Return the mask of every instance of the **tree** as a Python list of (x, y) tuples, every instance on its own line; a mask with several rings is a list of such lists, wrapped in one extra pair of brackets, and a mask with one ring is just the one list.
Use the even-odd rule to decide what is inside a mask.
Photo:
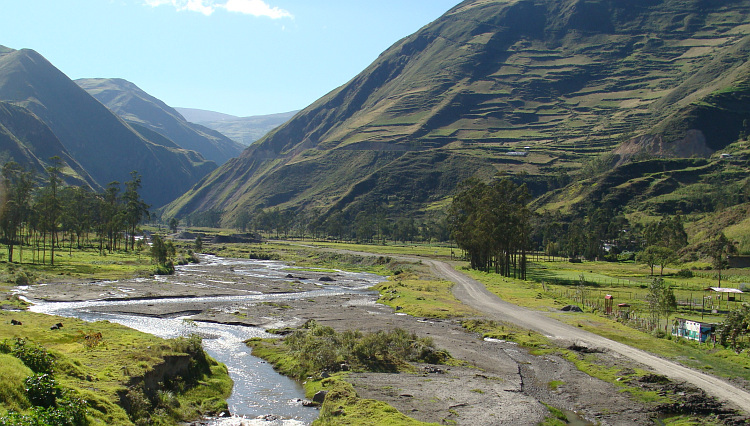
[(643, 252), (639, 253), (636, 259), (639, 263), (643, 263), (650, 267), (652, 276), (654, 275), (653, 270), (655, 265), (660, 265), (660, 276), (663, 275), (663, 268), (675, 261), (675, 251), (671, 248), (660, 246), (648, 246)]
[(33, 177), (32, 172), (26, 170), (16, 162), (7, 162), (2, 169), (3, 185), (6, 194), (4, 202), (0, 211), (0, 228), (2, 228), (3, 236), (8, 249), (8, 261), (13, 263), (14, 247), (19, 242), (18, 238), (24, 223), (27, 219), (30, 212), (31, 195), (33, 187)]
[(54, 266), (54, 261), (57, 231), (62, 209), (58, 195), (58, 189), (61, 182), (60, 174), (61, 170), (61, 159), (56, 156), (51, 158), (52, 165), (47, 168), (48, 178), (47, 185), (42, 191), (38, 204), (37, 210), (40, 214), (40, 227), (43, 237), (43, 241), (42, 245), (46, 248), (46, 234), (50, 233), (50, 264)]
[(525, 185), (519, 186), (507, 179), (500, 179), (489, 185), (475, 179), (470, 179), (463, 184), (463, 190), (455, 196), (448, 212), (448, 220), (452, 235), (458, 246), (467, 253), (472, 268), (487, 271), (494, 268), (496, 273), (525, 279), (526, 265), (526, 252), (529, 246), (530, 226), (530, 213), (527, 206), (530, 197)]
[(170, 241), (166, 240), (161, 236), (154, 234), (152, 238), (151, 255), (155, 262), (160, 265), (168, 265), (176, 253), (175, 245)]
[(202, 251), (203, 245), (203, 241), (200, 235), (198, 235), (195, 240), (194, 243), (194, 247), (195, 251), (199, 253)]
[[(150, 206), (143, 201), (138, 192), (141, 187), (141, 180), (140, 175), (135, 171), (131, 171), (131, 181), (126, 182), (126, 188), (123, 197), (125, 204), (124, 218), (127, 225), (131, 243), (131, 249), (135, 250), (135, 235), (137, 226), (143, 218), (147, 218), (150, 216), (149, 211)], [(126, 251), (127, 249), (127, 241), (126, 243)]]
[(661, 316), (665, 316), (668, 322), (670, 316), (677, 308), (676, 298), (673, 289), (664, 283), (663, 279), (655, 277), (649, 286), (649, 291), (646, 298), (648, 305), (649, 312), (651, 316), (653, 324), (657, 327), (659, 326)]
[(647, 265), (650, 269), (650, 275), (653, 276), (654, 274), (654, 267), (657, 263), (657, 259), (656, 246), (649, 246), (644, 250), (636, 255), (636, 262)]
[(179, 225), (179, 221), (177, 218), (173, 217), (171, 218), (170, 218), (168, 222), (168, 226), (171, 232), (173, 233), (177, 232), (177, 229)]
[(732, 242), (722, 233), (721, 233), (708, 243), (707, 248), (708, 254), (712, 259), (712, 267), (718, 271), (718, 287), (721, 287), (721, 271), (728, 266), (728, 255), (736, 252), (736, 248)]
[(725, 346), (727, 345), (727, 341), (729, 341), (732, 349), (739, 353), (742, 348), (738, 340), (750, 332), (750, 306), (747, 304), (743, 304), (741, 308), (732, 311), (727, 314), (724, 322), (720, 324), (717, 330), (721, 344)]
[(359, 242), (371, 242), (376, 230), (375, 221), (370, 213), (366, 211), (360, 211), (355, 217), (355, 229), (356, 237)]

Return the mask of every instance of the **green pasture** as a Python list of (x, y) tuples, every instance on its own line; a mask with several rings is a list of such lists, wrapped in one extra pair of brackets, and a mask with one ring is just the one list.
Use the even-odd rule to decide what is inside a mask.
[[(27, 345), (37, 345), (44, 348), (54, 359), (54, 376), (60, 387), (85, 400), (87, 405), (88, 420), (91, 424), (112, 425), (132, 425), (132, 420), (120, 404), (121, 395), (128, 393), (128, 384), (164, 363), (166, 357), (192, 357), (197, 347), (189, 348), (191, 344), (187, 339), (166, 340), (119, 325), (105, 321), (92, 323), (70, 318), (64, 318), (22, 311), (16, 312), (0, 311), (0, 342), (4, 342), (12, 347), (16, 339), (23, 339)], [(231, 391), (232, 383), (225, 367), (209, 359), (207, 371), (195, 377), (196, 383), (186, 379), (181, 391), (168, 391), (172, 402), (160, 412), (152, 412), (152, 420), (165, 424), (174, 424), (199, 417), (201, 413), (217, 412), (226, 408), (225, 400)], [(12, 390), (0, 393), (0, 415), (11, 409), (26, 413), (30, 408), (30, 404), (23, 393), (12, 391), (18, 388), (19, 378), (30, 373), (21, 367), (13, 374), (1, 374), (0, 379), (0, 389)], [(12, 363), (19, 364), (9, 355), (2, 355), (2, 359)], [(58, 330), (50, 330), (51, 325), (62, 323), (63, 327)], [(11, 319), (20, 321), (23, 325), (11, 325)]]

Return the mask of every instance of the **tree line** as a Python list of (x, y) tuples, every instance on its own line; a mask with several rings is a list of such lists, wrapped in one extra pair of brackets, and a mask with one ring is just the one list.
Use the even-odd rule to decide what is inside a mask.
[(140, 196), (141, 176), (135, 171), (131, 172), (131, 179), (124, 184), (124, 192), (120, 182), (110, 182), (102, 192), (97, 193), (85, 186), (64, 186), (62, 179), (63, 168), (61, 159), (53, 156), (44, 176), (37, 176), (35, 172), (15, 162), (6, 162), (2, 168), (2, 198), (0, 202), (0, 229), (2, 242), (7, 248), (8, 261), (24, 261), (24, 247), (31, 247), (31, 262), (54, 265), (56, 249), (72, 248), (97, 247), (100, 252), (119, 250), (135, 250), (137, 225), (150, 217), (149, 207)]

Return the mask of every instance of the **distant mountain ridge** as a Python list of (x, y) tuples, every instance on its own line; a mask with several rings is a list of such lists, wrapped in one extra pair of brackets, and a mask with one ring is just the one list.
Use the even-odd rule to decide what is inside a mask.
[[(750, 74), (750, 27), (750, 1), (658, 0), (466, 0), (417, 32), (397, 42), (351, 81), (327, 94), (209, 176), (165, 209), (168, 215), (178, 217), (206, 210), (222, 210), (224, 224), (230, 224), (240, 213), (261, 206), (326, 212), (340, 211), (350, 218), (360, 211), (385, 210), (389, 216), (425, 217), (447, 202), (459, 182), (470, 176), (489, 177), (501, 172), (520, 176), (536, 183), (535, 194), (549, 190), (548, 176), (578, 172), (592, 157), (612, 151), (621, 142), (645, 135), (661, 136), (666, 144), (685, 138), (688, 131), (699, 132), (710, 152), (722, 149), (735, 140), (742, 129), (747, 104), (735, 114), (722, 114), (724, 105), (744, 99), (743, 83)], [(509, 156), (507, 152), (524, 151), (529, 147), (525, 156)]]
[(200, 109), (192, 108), (175, 107), (175, 110), (179, 112), (186, 120), (193, 123), (197, 123), (215, 121), (232, 120), (240, 118), (240, 117), (224, 113)]
[(282, 113), (263, 115), (244, 117), (237, 117), (211, 111), (181, 108), (176, 108), (176, 110), (183, 114), (187, 120), (215, 130), (225, 135), (231, 139), (245, 146), (247, 146), (258, 140), (277, 127), (281, 125), (296, 115), (300, 111), (293, 111)]
[(141, 125), (170, 139), (182, 148), (198, 152), (207, 159), (221, 165), (231, 158), (237, 157), (245, 147), (216, 131), (194, 123), (189, 122), (176, 110), (170, 107), (160, 100), (148, 94), (131, 82), (121, 79), (116, 79), (94, 78), (96, 79), (81, 79), (74, 81), (82, 88), (116, 114), (129, 123)]
[(130, 179), (130, 172), (134, 170), (141, 174), (143, 186), (142, 194), (146, 202), (157, 208), (178, 196), (216, 167), (215, 163), (207, 160), (198, 153), (180, 148), (164, 142), (156, 143), (135, 130), (76, 84), (35, 51), (27, 49), (18, 50), (0, 48), (0, 100), (24, 108), (32, 113), (48, 126), (69, 153), (102, 188), (112, 181), (124, 182)]

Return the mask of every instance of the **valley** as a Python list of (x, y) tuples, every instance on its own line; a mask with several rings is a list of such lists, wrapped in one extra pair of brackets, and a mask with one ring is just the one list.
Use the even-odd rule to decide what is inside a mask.
[[(750, 0), (463, 0), (381, 52), (367, 67), (300, 110), (248, 117), (169, 105), (154, 93), (190, 93), (205, 101), (210, 85), (243, 95), (248, 112), (263, 107), (241, 84), (253, 85), (259, 95), (274, 80), (279, 102), (297, 80), (366, 46), (335, 47), (355, 34), (330, 36), (324, 53), (309, 49), (295, 79), (257, 78), (256, 70), (283, 75), (283, 44), (309, 30), (304, 17), (262, 1), (142, 1), (131, 10), (165, 25), (147, 45), (127, 47), (137, 52), (160, 46), (163, 59), (182, 51), (183, 71), (201, 78), (175, 90), (180, 75), (167, 75), (159, 84), (123, 65), (123, 78), (70, 78), (38, 50), (0, 47), (0, 424), (18, 426), (153, 425), (503, 425), (738, 425), (750, 423), (750, 305), (747, 298), (750, 257)], [(277, 35), (252, 41), (229, 32), (240, 21), (243, 34), (263, 29)], [(100, 48), (85, 55), (133, 61), (126, 53)], [(227, 83), (238, 69), (256, 79)], [(146, 66), (157, 77), (160, 63)]]
[[(322, 378), (309, 382), (307, 398), (312, 398), (311, 390), (335, 386), (340, 380), (351, 383), (359, 398), (386, 402), (411, 418), (440, 424), (450, 420), (458, 424), (538, 424), (551, 415), (547, 405), (578, 419), (604, 424), (649, 424), (667, 407), (682, 403), (676, 391), (692, 401), (686, 410), (711, 410), (700, 416), (686, 411), (671, 421), (689, 418), (707, 421), (741, 422), (744, 392), (750, 380), (728, 382), (709, 377), (691, 385), (699, 376), (674, 374), (669, 362), (582, 331), (580, 323), (601, 324), (585, 330), (608, 329), (601, 316), (586, 314), (554, 314), (566, 300), (547, 291), (541, 300), (530, 295), (535, 307), (529, 311), (500, 301), (488, 306), (494, 295), (472, 296), (486, 286), (501, 297), (526, 306), (515, 290), (498, 290), (494, 285), (478, 283), (455, 268), (462, 264), (451, 260), (448, 247), (350, 246), (299, 241), (276, 243), (262, 247), (243, 245), (208, 245), (205, 249), (235, 256), (242, 252), (266, 252), (289, 263), (201, 256), (201, 263), (178, 268), (177, 275), (163, 279), (130, 279), (92, 283), (84, 279), (30, 286), (21, 292), (28, 297), (52, 301), (39, 305), (43, 310), (54, 307), (54, 301), (101, 300), (91, 304), (93, 311), (114, 317), (126, 315), (145, 318), (186, 318), (199, 324), (225, 323), (261, 330), (295, 329), (310, 321), (342, 331), (372, 332), (402, 329), (432, 340), (437, 348), (448, 352), (453, 360), (445, 365), (416, 363), (412, 372), (354, 371), (334, 374), (335, 382)], [(380, 294), (364, 290), (377, 281), (372, 274), (351, 274), (362, 290), (341, 292), (349, 283), (339, 268), (367, 270), (392, 276), (374, 287)], [(364, 422), (381, 411), (362, 413), (346, 404), (340, 420)], [(539, 283), (515, 281), (510, 288), (530, 286), (534, 294), (542, 290)], [(271, 267), (274, 277), (261, 278), (252, 265)], [(651, 351), (659, 339), (648, 336)], [(626, 335), (649, 335), (631, 329)], [(331, 409), (323, 406), (321, 422)], [(660, 384), (648, 382), (656, 374)], [(187, 322), (182, 331), (192, 332)], [(598, 267), (584, 262), (583, 268)], [(365, 252), (370, 248), (377, 249), (375, 254)], [(571, 321), (580, 327), (563, 325)], [(255, 412), (264, 416), (272, 412)]]

